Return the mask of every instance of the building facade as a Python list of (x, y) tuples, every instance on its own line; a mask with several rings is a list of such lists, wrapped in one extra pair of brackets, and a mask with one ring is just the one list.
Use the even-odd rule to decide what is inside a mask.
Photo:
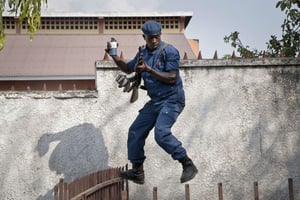
[(141, 33), (141, 27), (144, 22), (148, 20), (156, 20), (162, 23), (163, 29), (163, 40), (172, 44), (179, 49), (181, 56), (187, 55), (191, 59), (195, 58), (198, 52), (197, 45), (199, 40), (194, 40), (190, 41), (185, 37), (184, 32), (188, 25), (192, 17), (192, 12), (173, 12), (169, 13), (110, 13), (102, 15), (70, 14), (57, 14), (42, 16), (41, 21), (41, 27), (36, 32), (32, 41), (29, 40), (27, 22), (20, 24), (18, 18), (11, 16), (4, 16), (3, 19), (6, 36), (7, 41), (4, 48), (0, 53), (0, 90), (95, 90), (95, 75), (94, 62), (102, 58), (105, 54), (106, 43), (112, 37), (116, 38), (120, 44), (119, 53), (126, 59), (130, 59), (136, 54), (138, 47), (144, 43)]

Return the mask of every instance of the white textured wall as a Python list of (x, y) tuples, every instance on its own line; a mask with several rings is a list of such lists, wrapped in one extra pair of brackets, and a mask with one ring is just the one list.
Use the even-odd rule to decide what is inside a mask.
[[(217, 184), (223, 182), (224, 198), (233, 200), (253, 199), (253, 182), (258, 181), (260, 199), (287, 199), (287, 178), (293, 178), (294, 184), (295, 199), (300, 199), (300, 80), (300, 59), (279, 59), (263, 60), (191, 60), (183, 61), (181, 70), (186, 92), (186, 107), (173, 128), (173, 132), (183, 143), (199, 170), (199, 174), (190, 183), (191, 199), (218, 199)], [(67, 182), (98, 170), (125, 165), (128, 161), (126, 152), (127, 130), (143, 103), (148, 100), (144, 91), (140, 90), (140, 99), (134, 104), (129, 103), (130, 94), (122, 92), (114, 81), (115, 76), (119, 73), (111, 62), (97, 62), (97, 82), (98, 92), (84, 93), (34, 92), (16, 93), (4, 92), (0, 93), (0, 200), (7, 200), (42, 200), (53, 199), (52, 189), (62, 176)], [(159, 148), (150, 133), (145, 149), (147, 158), (145, 162), (146, 184), (141, 186), (130, 183), (130, 200), (152, 199), (152, 188), (158, 186), (158, 198), (166, 200), (184, 200), (184, 185), (180, 183), (181, 165)]]

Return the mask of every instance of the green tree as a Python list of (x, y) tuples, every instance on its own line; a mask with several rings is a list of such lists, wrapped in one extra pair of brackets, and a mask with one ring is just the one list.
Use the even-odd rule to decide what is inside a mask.
[(4, 47), (5, 41), (5, 36), (3, 24), (3, 14), (6, 9), (9, 13), (13, 14), (18, 17), (19, 17), (19, 23), (22, 24), (25, 19), (28, 25), (28, 31), (30, 35), (30, 39), (31, 41), (36, 31), (40, 26), (41, 18), (40, 20), (41, 12), (41, 8), (42, 4), (47, 4), (47, 0), (0, 0), (0, 50)]
[(300, 49), (300, 10), (299, 12), (300, 4), (300, 0), (283, 0), (276, 3), (276, 8), (280, 8), (283, 13), (284, 11), (286, 16), (282, 25), (281, 24), (282, 32), (282, 38), (278, 39), (276, 35), (271, 35), (271, 37), (267, 43), (267, 49), (264, 51), (258, 51), (256, 48), (251, 50), (249, 46), (245, 46), (242, 42), (239, 37), (239, 33), (237, 30), (229, 35), (224, 37), (224, 41), (227, 43), (231, 42), (231, 47), (237, 48), (237, 52), (239, 53), (242, 58), (249, 57), (257, 57), (261, 56), (263, 52), (265, 52), (266, 56), (271, 57), (276, 57), (283, 53), (287, 57), (294, 57)]

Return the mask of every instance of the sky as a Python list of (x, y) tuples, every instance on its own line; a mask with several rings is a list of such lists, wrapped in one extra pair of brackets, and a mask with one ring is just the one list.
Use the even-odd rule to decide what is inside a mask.
[(229, 36), (232, 32), (236, 31), (240, 32), (239, 36), (244, 45), (248, 45), (252, 49), (265, 50), (267, 46), (266, 44), (270, 38), (271, 34), (281, 38), (281, 28), (284, 18), (284, 13), (278, 8), (276, 8), (276, 4), (279, 0), (190, 0), (149, 0), (147, 1), (135, 0), (64, 0), (48, 0), (47, 8), (45, 5), (41, 13), (64, 12), (76, 13), (77, 12), (91, 14), (106, 12), (144, 12), (167, 12), (188, 11), (193, 13), (191, 20), (185, 32), (186, 37), (190, 39), (199, 39), (199, 48), (204, 59), (208, 59), (212, 58), (216, 50), (220, 59), (226, 54), (232, 54), (234, 50), (229, 43), (224, 43), (224, 37)]

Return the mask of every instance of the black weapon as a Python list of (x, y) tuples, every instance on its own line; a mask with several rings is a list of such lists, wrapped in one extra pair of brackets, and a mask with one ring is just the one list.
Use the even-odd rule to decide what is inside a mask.
[[(135, 79), (132, 86), (132, 95), (131, 93), (130, 103), (131, 103), (135, 102), (138, 98), (138, 90), (141, 83), (141, 74), (136, 72), (135, 71), (135, 75), (134, 79)], [(142, 50), (142, 46), (140, 46), (138, 50), (138, 59), (136, 64), (135, 67), (143, 63), (144, 62)]]

